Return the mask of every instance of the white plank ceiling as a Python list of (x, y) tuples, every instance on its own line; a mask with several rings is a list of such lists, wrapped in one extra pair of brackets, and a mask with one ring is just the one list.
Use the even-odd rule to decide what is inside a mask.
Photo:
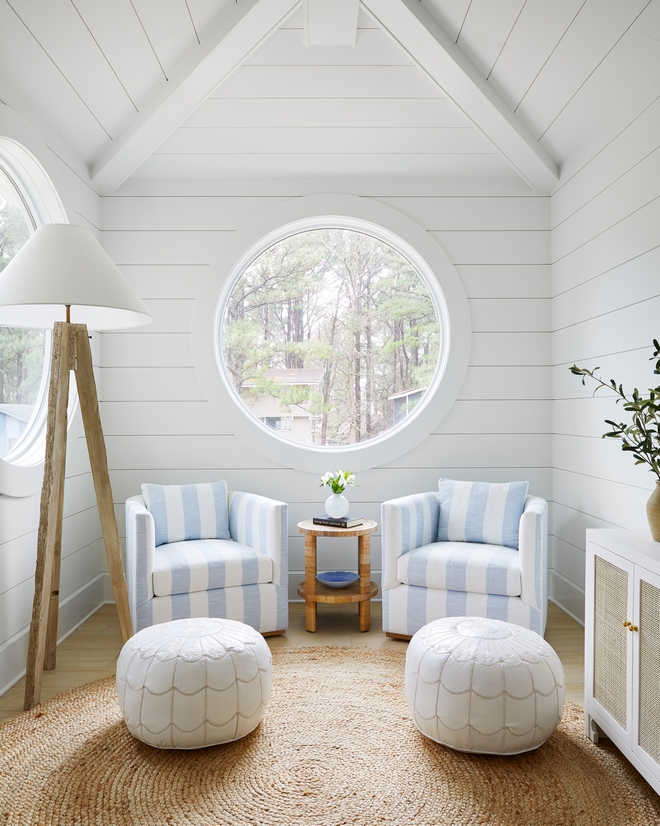
[[(359, 12), (356, 46), (305, 46), (302, 7), (280, 0), (281, 16), (263, 36), (250, 23), (264, 0), (0, 0), (0, 70), (98, 173), (122, 143), (143, 141), (119, 171), (113, 171), (104, 187), (111, 190), (130, 174), (141, 177), (349, 176), (514, 177), (521, 169), (511, 151), (475, 117), (472, 92), (496, 101), (517, 139), (562, 164), (647, 74), (657, 69), (660, 58), (660, 0), (366, 0)], [(413, 44), (392, 24), (404, 7), (408, 16), (432, 21), (420, 33), (441, 25), (440, 38), (459, 47), (464, 66), (482, 78), (463, 100), (461, 92), (447, 92)], [(185, 74), (195, 79), (202, 75), (206, 84), (180, 111), (155, 128), (159, 100), (166, 100)], [(219, 26), (228, 28), (228, 37), (218, 39), (218, 49), (241, 46), (243, 51), (214, 83), (203, 63), (205, 45), (218, 37)]]

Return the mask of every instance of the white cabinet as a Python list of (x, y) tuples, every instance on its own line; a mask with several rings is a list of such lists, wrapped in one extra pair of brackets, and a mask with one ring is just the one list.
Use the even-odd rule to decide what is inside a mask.
[(611, 739), (656, 791), (660, 794), (660, 543), (654, 543), (647, 530), (587, 530), (586, 554), (585, 634), (585, 725), (587, 735), (597, 743), (599, 729)]

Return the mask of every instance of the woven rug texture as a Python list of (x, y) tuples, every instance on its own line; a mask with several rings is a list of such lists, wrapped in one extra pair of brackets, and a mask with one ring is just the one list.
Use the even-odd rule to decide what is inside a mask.
[(273, 693), (263, 722), (241, 741), (196, 751), (158, 751), (134, 739), (124, 726), (112, 679), (99, 680), (49, 701), (0, 726), (0, 825), (5, 826), (268, 826), (369, 826), (384, 824), (427, 826), (650, 826), (660, 823), (660, 798), (608, 741), (596, 746), (583, 734), (583, 709), (568, 701), (561, 726), (539, 750), (515, 757), (478, 756), (454, 752), (423, 737), (413, 725), (403, 692), (405, 650), (330, 647), (284, 648), (273, 652)]

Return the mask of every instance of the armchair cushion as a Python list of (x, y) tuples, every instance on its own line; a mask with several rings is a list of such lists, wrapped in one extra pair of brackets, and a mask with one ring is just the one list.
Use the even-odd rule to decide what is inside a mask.
[(267, 555), (237, 542), (225, 540), (207, 539), (170, 543), (159, 546), (156, 550), (153, 571), (153, 594), (158, 597), (237, 586), (270, 583), (273, 579), (273, 560)]
[(229, 540), (227, 496), (227, 485), (223, 480), (218, 482), (183, 485), (165, 485), (143, 484), (141, 487), (146, 506), (154, 518), (156, 546), (190, 540), (209, 539)]
[(397, 578), (400, 583), (429, 588), (494, 595), (521, 596), (521, 575), (519, 553), (508, 547), (462, 542), (439, 542), (420, 547), (401, 555), (397, 562)]
[(460, 481), (440, 479), (439, 483), (440, 495), (440, 509), (437, 541), (442, 542), (469, 542), (509, 547), (517, 550), (519, 546), (519, 525), (528, 489), (528, 482), (495, 483)]

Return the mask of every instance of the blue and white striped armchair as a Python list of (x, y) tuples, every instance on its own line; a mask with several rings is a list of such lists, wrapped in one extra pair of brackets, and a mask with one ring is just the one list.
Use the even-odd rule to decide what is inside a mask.
[[(409, 638), (430, 621), (449, 616), (478, 616), (512, 622), (544, 635), (547, 613), (547, 559), (548, 525), (547, 502), (539, 496), (527, 496), (527, 483), (500, 485), (440, 480), (440, 491), (412, 495), (384, 502), (381, 507), (383, 629), (388, 636)], [(518, 506), (512, 509), (509, 495), (508, 527), (502, 528), (504, 502), (498, 517), (493, 502), (493, 492), (505, 500), (513, 485), (525, 485), (517, 490)], [(485, 504), (491, 491), (490, 505)], [(483, 528), (490, 520), (490, 529)]]
[[(143, 495), (129, 498), (126, 503), (126, 533), (127, 575), (133, 632), (155, 624), (188, 617), (220, 617), (244, 622), (265, 635), (284, 633), (288, 626), (288, 549), (287, 504), (250, 493), (227, 490), (224, 482), (198, 485), (170, 486), (143, 485)], [(216, 515), (209, 487), (223, 486), (217, 500), (217, 530), (214, 526)]]

